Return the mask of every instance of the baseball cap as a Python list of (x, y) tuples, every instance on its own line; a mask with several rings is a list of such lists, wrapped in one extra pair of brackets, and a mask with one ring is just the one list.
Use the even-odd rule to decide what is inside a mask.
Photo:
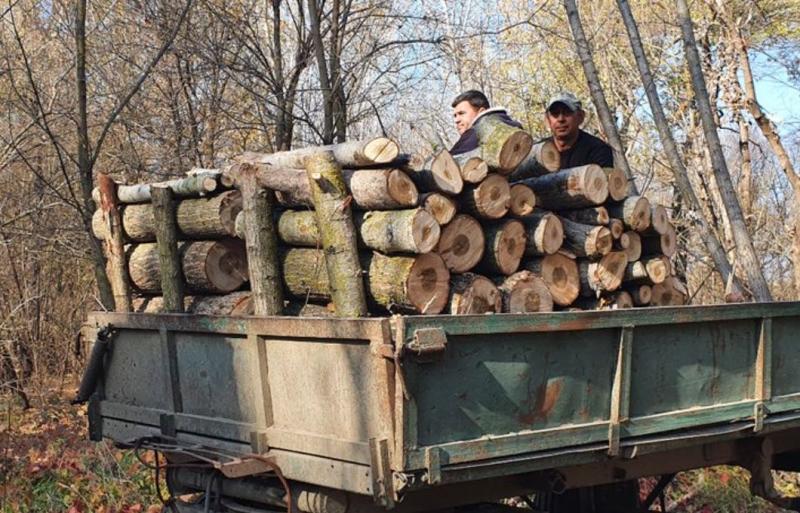
[(575, 111), (580, 110), (582, 107), (581, 101), (573, 94), (569, 92), (561, 92), (550, 99), (547, 105), (546, 111), (549, 111), (554, 104), (558, 103), (562, 103), (567, 106), (570, 110)]

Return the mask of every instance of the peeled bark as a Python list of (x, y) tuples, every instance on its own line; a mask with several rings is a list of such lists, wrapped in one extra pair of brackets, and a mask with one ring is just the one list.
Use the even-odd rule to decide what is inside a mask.
[(479, 183), (486, 178), (489, 172), (489, 168), (485, 161), (481, 158), (481, 150), (478, 148), (469, 152), (453, 156), (460, 169), (460, 175), (465, 183)]
[(608, 197), (608, 179), (600, 166), (591, 164), (584, 166), (562, 170), (539, 177), (526, 179), (520, 182), (534, 189), (539, 207), (551, 210), (576, 209), (603, 204)]
[(610, 292), (616, 290), (621, 286), (626, 268), (627, 258), (623, 252), (611, 252), (606, 255), (597, 262), (586, 260), (579, 260), (579, 268), (581, 287), (581, 294), (588, 296), (595, 296), (604, 292)]
[(574, 222), (593, 225), (607, 225), (611, 219), (606, 208), (601, 206), (582, 209), (559, 211), (560, 216)]
[(455, 202), (450, 198), (440, 193), (425, 193), (420, 195), (420, 206), (430, 213), (439, 224), (441, 226), (448, 224), (457, 213), (457, 207)]
[(530, 151), (526, 157), (517, 167), (510, 178), (513, 181), (544, 175), (559, 170), (561, 165), (560, 153), (552, 140), (546, 139), (533, 144)]
[(644, 196), (631, 196), (619, 203), (615, 203), (606, 205), (609, 213), (613, 218), (621, 219), (624, 223), (626, 228), (639, 232), (647, 230), (650, 225), (650, 203)]
[(507, 175), (514, 171), (529, 153), (533, 143), (531, 136), (523, 130), (506, 124), (495, 116), (484, 116), (473, 126), (478, 139), (482, 157), (491, 170), (501, 174)]
[(641, 239), (640, 235), (637, 233), (632, 231), (628, 231), (621, 236), (619, 244), (626, 254), (629, 262), (633, 262), (639, 260), (642, 254)]
[[(226, 293), (231, 292), (241, 287), (248, 278), (247, 260), (243, 242), (234, 240), (223, 240), (219, 241), (199, 241), (180, 243), (180, 250), (182, 270), (187, 290), (193, 292)], [(139, 291), (147, 293), (161, 293), (161, 279), (157, 245), (151, 242), (130, 246), (126, 251), (131, 282)]]
[(421, 170), (406, 172), (420, 192), (439, 192), (449, 195), (454, 195), (458, 194), (462, 191), (464, 184), (459, 166), (447, 150), (441, 150), (428, 160)]
[[(221, 173), (217, 170), (203, 170), (203, 172), (196, 173), (186, 177), (152, 184), (117, 185), (117, 193), (119, 203), (127, 204), (146, 203), (151, 201), (150, 185), (164, 186), (168, 187), (176, 198), (183, 198), (205, 196), (215, 192), (220, 186)], [(92, 190), (92, 197), (96, 204), (100, 205), (100, 192), (98, 187)]]
[(652, 293), (651, 304), (654, 306), (678, 306), (687, 304), (689, 298), (686, 286), (675, 277), (669, 277), (663, 282), (652, 286)]
[(486, 245), (482, 259), (479, 265), (480, 270), (488, 275), (497, 274), (510, 275), (518, 269), (521, 259), (525, 251), (526, 241), (525, 227), (519, 220), (504, 220), (487, 226), (485, 230)]
[(628, 181), (623, 170), (615, 168), (602, 168), (607, 177), (608, 181), (609, 199), (613, 201), (620, 201), (628, 196)]
[(502, 298), (499, 290), (488, 278), (472, 273), (466, 273), (452, 276), (451, 281), (450, 313), (454, 315), (494, 313), (502, 312)]
[(612, 248), (613, 238), (609, 229), (602, 226), (587, 225), (560, 218), (564, 229), (564, 243), (565, 247), (577, 256), (595, 258), (608, 254)]
[(481, 225), (473, 218), (467, 215), (459, 214), (442, 231), (439, 242), (435, 250), (443, 259), (448, 269), (454, 273), (462, 273), (470, 270), (480, 262), (484, 251), (485, 243), (485, 237)]
[(580, 294), (580, 277), (576, 261), (557, 253), (539, 258), (533, 258), (523, 262), (522, 267), (541, 277), (547, 286), (552, 296), (554, 303), (560, 306), (566, 306), (572, 304)]
[(670, 224), (668, 230), (662, 235), (643, 237), (642, 240), (642, 254), (649, 255), (662, 254), (668, 257), (674, 256), (677, 251), (677, 234), (673, 226)]
[(551, 312), (553, 308), (553, 298), (544, 280), (529, 271), (520, 271), (507, 277), (497, 278), (495, 282), (502, 297), (502, 312), (510, 313)]
[(634, 305), (637, 306), (646, 306), (650, 304), (652, 295), (652, 289), (650, 285), (642, 284), (644, 285), (632, 286), (626, 286), (625, 289), (630, 295)]
[(536, 198), (535, 194), (531, 188), (523, 184), (513, 184), (510, 188), (510, 195), (511, 195), (509, 208), (511, 215), (518, 217), (525, 217), (531, 214), (534, 210), (536, 206)]
[(490, 174), (487, 178), (477, 185), (468, 184), (460, 197), (462, 207), (465, 212), (482, 219), (498, 219), (506, 215), (509, 209), (511, 197), (510, 188), (506, 178), (497, 174)]

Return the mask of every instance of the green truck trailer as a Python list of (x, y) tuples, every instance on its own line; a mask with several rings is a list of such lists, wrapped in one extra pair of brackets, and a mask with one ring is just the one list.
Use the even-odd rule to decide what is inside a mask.
[[(179, 314), (95, 313), (88, 320), (94, 347), (77, 400), (88, 400), (89, 432), (93, 440), (109, 439), (133, 450), (156, 449), (171, 495), (194, 494), (196, 501), (180, 500), (171, 505), (178, 511), (346, 513), (410, 512), (474, 507), (508, 497), (523, 497), (529, 507), (543, 511), (634, 511), (646, 508), (675, 472), (721, 464), (741, 465), (752, 473), (752, 491), (788, 508), (797, 507), (794, 499), (779, 496), (772, 484), (770, 469), (800, 470), (800, 302), (551, 313), (339, 319), (283, 317), (220, 317)], [(646, 501), (637, 496), (636, 478), (663, 476)]]

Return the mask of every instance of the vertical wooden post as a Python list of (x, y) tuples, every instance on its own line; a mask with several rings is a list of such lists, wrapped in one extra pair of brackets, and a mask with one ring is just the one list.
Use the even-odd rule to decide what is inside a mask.
[(184, 311), (184, 282), (182, 274), (181, 258), (178, 249), (177, 236), (176, 205), (172, 191), (168, 185), (151, 184), (150, 189), (158, 250), (162, 293), (165, 312), (176, 312), (180, 313)]
[(131, 312), (131, 300), (129, 274), (125, 255), (121, 216), (118, 206), (116, 191), (117, 185), (111, 177), (104, 173), (98, 173), (98, 186), (100, 193), (100, 204), (106, 226), (107, 238), (105, 239), (106, 253), (109, 263), (108, 272), (114, 298), (116, 312)]
[(273, 219), (274, 196), (272, 191), (259, 186), (257, 179), (257, 168), (247, 164), (240, 164), (238, 187), (242, 193), (244, 228), (244, 235), (247, 253), (249, 274), (255, 315), (259, 316), (280, 315), (283, 310), (283, 286), (281, 277), (276, 228)]

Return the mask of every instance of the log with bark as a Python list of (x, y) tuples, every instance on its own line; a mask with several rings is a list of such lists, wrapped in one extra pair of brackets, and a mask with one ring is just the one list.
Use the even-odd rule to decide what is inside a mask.
[(628, 182), (623, 170), (615, 168), (603, 168), (603, 170), (606, 175), (608, 180), (609, 198), (612, 201), (621, 201), (628, 196)]
[(515, 272), (518, 268), (526, 247), (526, 236), (524, 224), (518, 220), (508, 219), (486, 225), (484, 232), (486, 245), (479, 267), (480, 271), (488, 275), (498, 274), (509, 275)]
[(420, 192), (440, 192), (449, 195), (454, 195), (458, 194), (463, 190), (464, 184), (459, 166), (447, 150), (441, 150), (435, 154), (423, 165), (422, 169), (416, 170), (410, 170), (406, 172)]
[(467, 213), (482, 219), (498, 219), (506, 215), (509, 209), (511, 197), (510, 187), (506, 178), (498, 174), (490, 174), (487, 178), (478, 184), (467, 184), (459, 198), (461, 208)]
[[(192, 170), (190, 176), (152, 184), (118, 185), (117, 190), (118, 202), (124, 204), (147, 203), (151, 201), (150, 185), (168, 186), (175, 198), (186, 198), (210, 195), (220, 188), (221, 174), (219, 170)], [(92, 197), (96, 204), (100, 206), (100, 193), (99, 188), (93, 188)]]
[(159, 264), (161, 279), (161, 287), (165, 311), (180, 313), (184, 311), (184, 281), (181, 272), (181, 259), (178, 251), (176, 213), (176, 206), (173, 194), (168, 186), (152, 185), (151, 190), (151, 196), (156, 232), (157, 245), (159, 254)]
[(506, 277), (501, 277), (494, 279), (502, 296), (502, 312), (509, 313), (551, 312), (553, 308), (553, 298), (544, 280), (527, 270), (523, 270)]
[(465, 183), (479, 183), (486, 178), (489, 172), (489, 168), (485, 161), (481, 158), (481, 150), (479, 148), (466, 153), (455, 155), (453, 157), (460, 169), (460, 175)]
[(500, 292), (491, 280), (483, 276), (473, 273), (452, 275), (450, 290), (450, 314), (455, 315), (491, 313), (498, 313), (502, 311), (502, 297)]
[(520, 182), (531, 187), (536, 195), (538, 205), (543, 208), (551, 210), (576, 209), (600, 205), (604, 203), (608, 197), (608, 180), (602, 168), (597, 165), (591, 164), (589, 165), (566, 169), (538, 177), (526, 179)]
[(533, 256), (554, 254), (562, 247), (564, 240), (564, 236), (563, 225), (557, 216), (549, 212), (541, 210), (534, 210), (534, 212), (522, 220), (525, 225), (527, 238), (525, 256)]
[[(188, 296), (184, 298), (184, 312), (201, 315), (236, 316), (249, 316), (254, 314), (250, 291), (239, 291), (224, 295), (204, 296)], [(133, 300), (133, 311), (139, 313), (165, 313), (163, 296), (149, 296), (147, 297), (140, 297)]]
[(111, 177), (101, 172), (98, 176), (98, 185), (100, 192), (100, 200), (99, 205), (106, 234), (104, 246), (107, 266), (106, 273), (112, 290), (115, 312), (130, 312), (131, 305), (130, 277), (125, 257), (123, 223), (116, 192), (117, 186)]
[(513, 184), (510, 188), (510, 201), (509, 210), (511, 214), (516, 217), (525, 217), (531, 214), (534, 210), (536, 206), (536, 199), (535, 194), (531, 188), (523, 184)]
[(603, 226), (588, 225), (571, 221), (567, 219), (560, 218), (564, 232), (564, 244), (565, 248), (572, 252), (577, 256), (595, 258), (608, 254), (612, 250), (613, 238), (609, 229)]
[(554, 303), (560, 306), (566, 306), (572, 304), (580, 294), (580, 276), (576, 261), (560, 253), (556, 253), (539, 258), (533, 258), (523, 261), (522, 267), (542, 278), (551, 294)]
[(516, 181), (528, 178), (544, 175), (559, 170), (561, 163), (560, 155), (553, 141), (549, 139), (546, 139), (533, 144), (530, 151), (523, 161), (519, 164), (510, 177), (510, 181)]
[(671, 223), (665, 206), (653, 204), (651, 207), (651, 220), (650, 229), (656, 234), (665, 234), (670, 228)]
[(457, 206), (453, 199), (440, 193), (424, 193), (420, 195), (419, 205), (431, 214), (441, 227), (449, 223), (457, 213)]
[(473, 127), (477, 136), (481, 152), (481, 156), (492, 171), (507, 175), (514, 171), (530, 152), (533, 142), (531, 136), (521, 129), (508, 125), (496, 116), (482, 116)]
[(606, 225), (609, 223), (610, 219), (607, 209), (601, 206), (582, 209), (570, 210), (564, 210), (559, 212), (560, 216), (574, 222), (593, 225)]
[(633, 230), (639, 232), (644, 232), (650, 225), (650, 203), (644, 196), (631, 196), (618, 203), (610, 203), (606, 206), (611, 217), (621, 219), (627, 229)]
[(619, 247), (626, 253), (629, 262), (633, 262), (639, 260), (642, 252), (640, 235), (636, 232), (628, 231), (623, 233), (618, 242)]
[(668, 257), (674, 256), (677, 251), (677, 233), (672, 225), (668, 223), (668, 227), (664, 234), (653, 236), (648, 236), (642, 237), (642, 253), (646, 255), (662, 254)]
[(627, 260), (624, 252), (610, 252), (604, 256), (598, 261), (594, 261), (582, 259), (579, 262), (579, 268), (581, 288), (581, 294), (587, 296), (597, 296), (605, 292), (611, 292), (616, 290), (621, 286), (626, 268)]
[(672, 275), (661, 283), (653, 285), (652, 290), (651, 304), (654, 306), (678, 306), (687, 304), (689, 298), (687, 288), (680, 280)]
[(643, 284), (641, 285), (631, 285), (633, 286), (626, 285), (624, 288), (630, 295), (634, 305), (637, 306), (646, 306), (650, 304), (652, 295), (652, 289), (650, 285)]
[(671, 265), (668, 258), (664, 256), (657, 256), (642, 260), (629, 262), (626, 267), (623, 279), (626, 283), (643, 284), (656, 284), (661, 283), (671, 274)]
[(442, 230), (439, 242), (435, 250), (443, 259), (448, 269), (454, 273), (462, 273), (468, 271), (477, 265), (482, 258), (485, 246), (485, 237), (480, 223), (469, 215), (459, 214), (446, 226)]
[[(180, 244), (182, 270), (187, 291), (194, 292), (223, 293), (231, 292), (241, 287), (248, 278), (247, 260), (244, 244), (237, 240), (221, 240), (217, 241), (200, 241), (184, 242)], [(161, 293), (161, 280), (157, 245), (153, 243), (143, 243), (129, 246), (126, 251), (131, 282), (139, 291), (147, 293)]]

